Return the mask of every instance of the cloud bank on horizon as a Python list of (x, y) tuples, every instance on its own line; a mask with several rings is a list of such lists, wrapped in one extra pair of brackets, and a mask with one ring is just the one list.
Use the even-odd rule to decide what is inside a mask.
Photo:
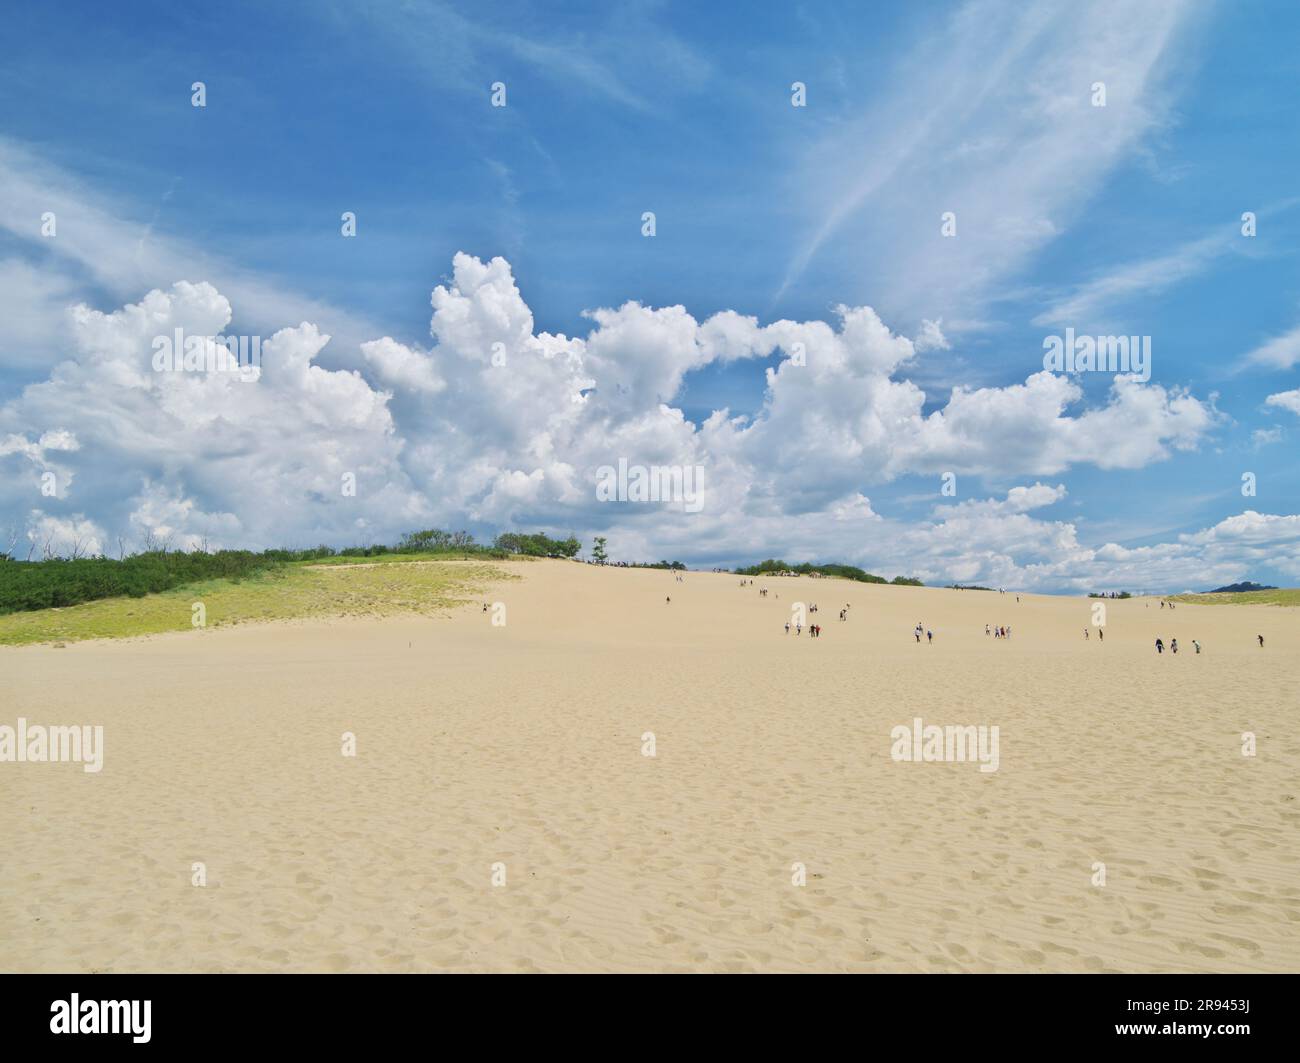
[[(138, 16), (159, 60), (145, 73), (98, 54), (17, 58), (34, 86), (0, 145), (0, 528), (35, 546), (109, 553), (157, 539), (188, 547), (370, 544), (428, 526), (608, 536), (612, 557), (726, 566), (771, 557), (856, 563), (883, 575), (1054, 591), (1204, 588), (1245, 578), (1300, 582), (1300, 485), (1293, 456), (1300, 352), (1294, 199), (1266, 157), (1271, 112), (1222, 70), (1271, 27), (1241, 16), (1217, 25), (1204, 4), (1013, 4), (975, 0), (925, 20), (840, 8), (755, 15), (726, 42), (684, 6), (610, 17), (594, 11), (538, 21), (431, 2), (317, 13), (298, 27), (304, 43), (365, 67), (349, 99), (285, 141), (274, 109), (301, 112), (294, 57), (237, 70), (196, 61), (191, 40)], [(187, 336), (259, 335), (261, 370), (251, 376), (156, 369), (158, 343)], [(700, 504), (602, 501), (601, 471), (620, 464), (702, 471)], [(1265, 125), (1216, 144), (1197, 122), (1225, 94)], [(113, 105), (76, 101), (51, 80), (70, 77), (115, 84)], [(454, 152), (433, 167), (418, 139), (392, 133), (428, 120)], [(212, 169), (212, 143), (264, 153), (265, 167)], [(413, 282), (452, 264), (433, 291), (428, 343)], [(1046, 340), (1079, 334), (1068, 366), (1045, 366)], [(208, 107), (190, 106), (196, 66), (212, 85)], [(350, 150), (325, 172), (312, 164), (345, 136)], [(339, 232), (342, 208), (361, 208), (354, 240)], [(502, 77), (511, 103), (493, 110), (487, 88)], [(790, 106), (794, 77), (809, 82), (807, 108)], [(414, 85), (453, 102), (432, 115)], [(354, 121), (382, 99), (388, 123)], [(658, 233), (643, 236), (642, 207), (657, 211)], [(676, 166), (700, 177), (682, 192)]]
[[(1006, 388), (953, 388), (944, 405), (926, 415), (924, 391), (901, 375), (916, 353), (913, 341), (892, 332), (870, 307), (838, 307), (834, 323), (779, 321), (766, 325), (729, 310), (698, 323), (682, 306), (650, 308), (635, 302), (590, 312), (592, 327), (582, 338), (539, 332), (505, 259), (456, 254), (450, 283), (434, 289), (428, 351), (384, 337), (362, 343), (356, 368), (329, 370), (313, 363), (330, 338), (307, 321), (265, 339), (259, 373), (157, 371), (159, 336), (224, 336), (235, 312), (212, 284), (182, 281), (110, 313), (77, 306), (69, 355), (0, 410), (0, 453), (11, 466), (0, 503), (25, 517), (27, 537), (109, 552), (117, 538), (170, 540), (179, 548), (391, 541), (403, 531), (426, 526), (573, 529), (610, 536), (621, 556), (711, 563), (767, 555), (776, 543), (790, 556), (846, 559), (892, 574), (1033, 588), (1164, 585), (1238, 576), (1264, 556), (1300, 575), (1300, 517), (1246, 512), (1176, 541), (1138, 549), (1080, 543), (1073, 523), (1036, 515), (1066, 498), (1066, 487), (1038, 482), (1085, 464), (1104, 469), (1140, 469), (1202, 445), (1219, 419), (1212, 402), (1120, 374), (1102, 405), (1087, 405), (1074, 379), (1044, 370)], [(863, 489), (910, 474), (953, 480), (993, 474), (1034, 480), (996, 497), (936, 505), (926, 520), (902, 523), (876, 511)], [(754, 417), (717, 410), (698, 427), (672, 405), (690, 371), (739, 360), (766, 374), (766, 399)], [(703, 505), (604, 503), (595, 491), (600, 469), (619, 462), (703, 469)], [(44, 481), (58, 489), (34, 507)]]

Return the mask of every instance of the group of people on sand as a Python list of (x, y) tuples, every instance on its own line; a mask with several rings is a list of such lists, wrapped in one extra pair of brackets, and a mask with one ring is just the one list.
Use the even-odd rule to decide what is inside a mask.
[[(1098, 627), (1098, 631), (1099, 641), (1104, 641), (1104, 628)], [(1086, 626), (1083, 631), (1086, 640), (1090, 640), (1090, 631)]]
[(932, 643), (933, 639), (933, 632), (925, 627), (920, 621), (913, 630), (915, 640), (919, 645), (923, 632), (928, 643)]
[(1008, 626), (998, 626), (990, 629), (990, 625), (986, 624), (985, 629), (986, 636), (991, 634), (993, 638), (1002, 639), (1010, 638), (1012, 629)]
[[(820, 637), (821, 631), (820, 625), (816, 624), (809, 625), (810, 636), (815, 638)], [(801, 635), (803, 627), (803, 623), (796, 623), (794, 625), (796, 636)], [(784, 625), (786, 635), (788, 635), (792, 625), (788, 620)]]
[[(822, 633), (821, 625), (815, 623), (808, 626), (811, 637), (819, 638)], [(846, 604), (840, 611), (839, 616), (840, 621), (847, 621), (850, 605)], [(815, 613), (819, 612), (819, 606), (814, 603), (808, 606), (808, 613)], [(800, 623), (794, 623), (795, 635), (800, 635), (804, 625)], [(791, 622), (787, 621), (784, 626), (785, 633), (789, 634), (792, 626)]]
[[(1155, 649), (1158, 654), (1163, 654), (1165, 647), (1162, 638), (1157, 637), (1155, 641)], [(1172, 654), (1177, 654), (1178, 650), (1178, 643), (1176, 638), (1171, 638), (1168, 648)], [(1192, 642), (1196, 654), (1200, 654), (1202, 650), (1201, 644), (1195, 638)], [(1258, 644), (1260, 648), (1264, 648), (1264, 638), (1262, 634), (1257, 635)]]
[[(1155, 647), (1158, 654), (1163, 654), (1165, 647), (1161, 638), (1157, 637), (1155, 641)], [(1170, 652), (1174, 654), (1178, 654), (1178, 642), (1176, 638), (1171, 638), (1169, 645)], [(1192, 642), (1196, 654), (1201, 654), (1201, 645), (1195, 638)]]

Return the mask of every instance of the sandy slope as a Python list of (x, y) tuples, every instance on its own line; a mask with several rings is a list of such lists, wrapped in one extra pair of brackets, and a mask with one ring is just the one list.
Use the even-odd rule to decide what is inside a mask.
[[(0, 650), (0, 723), (103, 723), (106, 767), (95, 776), (74, 765), (0, 764), (0, 961), (7, 970), (1300, 970), (1300, 610), (1110, 603), (1106, 642), (1083, 641), (1087, 601), (771, 578), (766, 601), (733, 576), (613, 570), (549, 561), (515, 566), (526, 577), (495, 590), (508, 609), (505, 628), (473, 606), (448, 619), (357, 621), (217, 630), (128, 642)], [(889, 729), (912, 721), (1000, 726), (1000, 770), (984, 775), (973, 764), (893, 762)], [(819, 601), (823, 639), (781, 633), (792, 601)], [(1155, 657), (1155, 635), (1178, 637), (1183, 653)], [(909, 632), (919, 619), (936, 632), (934, 645), (916, 645)], [(984, 623), (1013, 625), (1009, 643), (984, 637)], [(342, 732), (357, 733), (359, 756), (340, 756)], [(207, 888), (190, 885), (192, 861), (207, 863)], [(1258, 757), (1241, 756), (1244, 730), (1258, 735)], [(655, 733), (657, 757), (641, 755), (644, 731)], [(1092, 886), (1093, 862), (1106, 863), (1107, 885)], [(793, 863), (806, 864), (807, 886), (791, 885)], [(505, 863), (506, 886), (491, 886), (493, 863)]]

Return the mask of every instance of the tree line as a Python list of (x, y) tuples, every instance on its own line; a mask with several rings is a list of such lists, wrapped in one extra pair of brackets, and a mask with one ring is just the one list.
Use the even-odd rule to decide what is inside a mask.
[(491, 545), (479, 544), (469, 532), (429, 529), (408, 533), (394, 546), (380, 544), (339, 549), (326, 545), (303, 549), (231, 550), (174, 550), (150, 540), (145, 550), (114, 559), (104, 556), (85, 556), (77, 549), (70, 558), (47, 555), (41, 561), (19, 561), (14, 555), (13, 542), (0, 555), (0, 614), (70, 606), (111, 597), (139, 597), (213, 579), (239, 580), (263, 574), (289, 563), (320, 560), (336, 557), (363, 558), (394, 554), (452, 554), (504, 559), (513, 554), (547, 557), (575, 557), (582, 545), (574, 535), (562, 540), (538, 534), (502, 533)]
[(922, 581), (916, 578), (897, 576), (892, 581), (867, 572), (856, 566), (837, 563), (826, 563), (816, 564), (809, 562), (790, 564), (778, 559), (769, 559), (752, 566), (734, 569), (736, 574), (751, 576), (766, 575), (781, 572), (791, 572), (801, 575), (808, 575), (814, 573), (825, 576), (834, 576), (867, 583), (913, 586), (923, 586)]

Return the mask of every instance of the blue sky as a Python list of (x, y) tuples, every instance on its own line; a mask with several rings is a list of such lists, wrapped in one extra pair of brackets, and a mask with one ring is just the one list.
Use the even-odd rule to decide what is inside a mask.
[[(1171, 590), (1234, 578), (1300, 582), (1297, 365), (1300, 361), (1300, 194), (1295, 191), (1297, 66), (1287, 48), (1300, 16), (1288, 3), (1012, 4), (411, 4), (377, 4), (35, 5), (8, 14), (8, 57), (0, 76), (0, 275), (7, 296), (0, 336), (0, 518), (30, 539), (136, 540), (147, 532), (232, 545), (385, 538), (427, 520), (489, 532), (517, 526), (610, 535), (615, 555), (726, 564), (764, 556), (857, 561), (875, 569), (1064, 591), (1098, 584)], [(112, 316), (158, 289), (174, 322), (223, 319), (200, 297), (170, 291), (177, 280), (209, 285), (231, 304), (226, 331), (269, 335), (307, 320), (333, 338), (308, 357), (324, 372), (262, 397), (286, 434), (261, 436), (254, 421), (177, 410), (176, 396), (104, 368)], [(682, 353), (671, 315), (601, 324), (586, 312), (683, 306), (694, 327), (727, 310), (765, 329), (779, 321), (839, 323), (836, 307), (870, 307), (894, 336), (939, 335), (897, 358), (864, 348), (857, 368), (772, 392), (766, 374), (789, 358), (773, 331), (752, 333), (741, 356), (715, 356), (699, 333)], [(1118, 407), (1113, 374), (1083, 373), (1052, 423), (1023, 389), (1043, 367), (1043, 338), (1071, 327), (1077, 334), (1150, 336), (1151, 380)], [(605, 448), (609, 459), (703, 463), (718, 502), (702, 515), (596, 507), (586, 489)], [(466, 342), (531, 316), (522, 350), (555, 362), (543, 332), (583, 345), (565, 356), (595, 383), (583, 425), (569, 422), (566, 382), (523, 375), (487, 396)], [(317, 484), (356, 464), (384, 483), (347, 509)], [(452, 267), (456, 254), (507, 261), (509, 274), (475, 282)], [(440, 284), (465, 303), (430, 337), (430, 292)], [(882, 386), (890, 379), (925, 392), (916, 411)], [(643, 403), (604, 405), (621, 373)], [(259, 453), (238, 486), (214, 470)], [(744, 426), (716, 437), (704, 425), (720, 409)], [(51, 468), (65, 475), (54, 497), (32, 491)], [(340, 236), (341, 212), (357, 213), (357, 237)], [(959, 419), (952, 388), (979, 398)], [(45, 208), (58, 214), (57, 236), (39, 232)], [(434, 384), (403, 391), (412, 365)], [(192, 82), (206, 83), (207, 107), (191, 106)], [(790, 106), (794, 81), (807, 85), (807, 107)], [(957, 473), (956, 495), (939, 494), (942, 472)], [(490, 106), (492, 83), (506, 84), (507, 106)], [(940, 235), (943, 212), (956, 213), (956, 236)], [(1240, 232), (1245, 211), (1257, 214), (1257, 236)], [(642, 236), (642, 212), (656, 213), (655, 236)], [(1106, 106), (1092, 106), (1094, 82), (1106, 83)], [(399, 354), (360, 347), (384, 336)]]

